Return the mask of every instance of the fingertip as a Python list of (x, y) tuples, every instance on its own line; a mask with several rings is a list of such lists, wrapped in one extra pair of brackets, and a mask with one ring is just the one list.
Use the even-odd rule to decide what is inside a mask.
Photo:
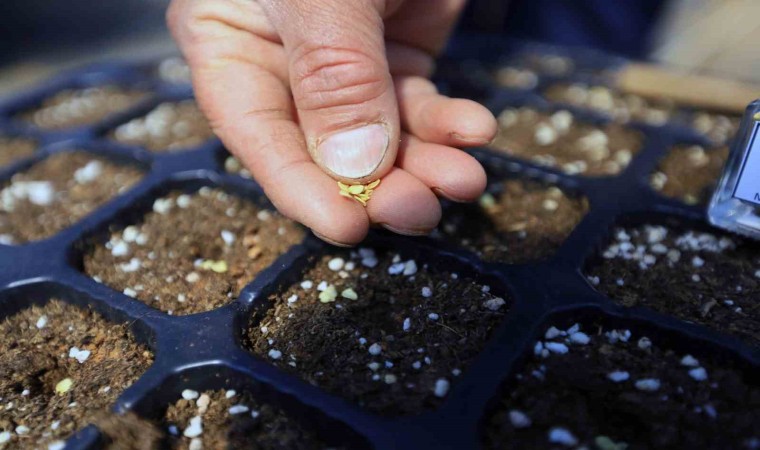
[(492, 113), (482, 105), (471, 100), (465, 99), (446, 99), (448, 103), (446, 107), (451, 111), (457, 111), (453, 123), (450, 123), (450, 128), (449, 135), (454, 145), (467, 146), (474, 146), (485, 145), (491, 142), (497, 131), (497, 123)]
[(393, 168), (384, 179), (367, 205), (367, 212), (372, 223), (376, 223), (397, 233), (411, 235), (423, 235), (428, 233), (436, 227), (441, 218), (441, 207), (439, 201), (430, 189), (414, 176), (399, 168)]
[(439, 177), (437, 185), (432, 189), (439, 194), (455, 202), (470, 202), (479, 198), (485, 190), (487, 185), (487, 174), (481, 164), (473, 157), (459, 150), (458, 154), (452, 162), (459, 170), (445, 172)]

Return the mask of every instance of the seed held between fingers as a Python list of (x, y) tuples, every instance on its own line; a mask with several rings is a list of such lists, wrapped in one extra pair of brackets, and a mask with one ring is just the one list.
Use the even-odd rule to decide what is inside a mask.
[(339, 181), (337, 183), (340, 189), (339, 194), (342, 196), (353, 199), (357, 201), (366, 207), (368, 201), (369, 201), (374, 190), (380, 183), (381, 179), (379, 179), (364, 185), (360, 184), (354, 185), (348, 185)]

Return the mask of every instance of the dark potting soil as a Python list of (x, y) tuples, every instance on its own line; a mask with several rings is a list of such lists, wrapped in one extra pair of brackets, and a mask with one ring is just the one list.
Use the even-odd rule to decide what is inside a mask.
[(165, 416), (163, 429), (167, 430), (169, 447), (173, 449), (192, 450), (195, 442), (200, 442), (204, 450), (250, 449), (273, 450), (328, 448), (312, 431), (308, 430), (286, 415), (282, 410), (256, 400), (246, 392), (238, 393), (233, 390), (206, 391), (201, 393), (187, 390), (183, 394), (184, 398), (169, 406)]
[(297, 282), (269, 298), (272, 304), (267, 310), (254, 313), (247, 333), (250, 350), (285, 371), (297, 374), (307, 382), (355, 402), (370, 411), (386, 415), (413, 414), (440, 405), (456, 379), (484, 346), (494, 328), (504, 316), (508, 308), (507, 302), (491, 293), (489, 288), (454, 273), (433, 270), (423, 261), (416, 261), (386, 252), (363, 248), (355, 252), (339, 251), (316, 259)]
[(201, 145), (214, 136), (207, 120), (194, 100), (184, 100), (177, 102), (163, 102), (144, 116), (136, 118), (119, 126), (108, 134), (108, 138), (127, 145), (142, 147), (154, 152), (167, 152), (194, 148)]
[(61, 130), (81, 126), (93, 125), (114, 114), (123, 112), (145, 99), (149, 95), (145, 91), (112, 85), (79, 89), (68, 89), (60, 92), (42, 101), (40, 105), (17, 114), (15, 118), (47, 130)]
[(696, 145), (681, 145), (671, 148), (666, 156), (660, 161), (657, 171), (650, 176), (650, 183), (653, 188), (665, 196), (676, 198), (688, 204), (707, 204), (720, 177), (723, 166), (728, 156), (729, 150), (727, 146), (709, 149)]
[(645, 226), (615, 230), (613, 242), (604, 250), (599, 263), (589, 268), (587, 272), (590, 281), (600, 291), (626, 307), (643, 306), (735, 336), (754, 346), (760, 345), (760, 304), (756, 301), (760, 295), (760, 245), (735, 237), (697, 231), (673, 229), (662, 226)]
[(757, 448), (760, 442), (757, 426), (760, 421), (760, 387), (725, 358), (719, 360), (670, 350), (664, 340), (639, 334), (634, 330), (604, 328), (598, 324), (580, 326), (576, 325), (565, 331), (551, 326), (532, 350), (525, 365), (508, 383), (494, 410), (486, 418), (484, 429), (485, 448), (534, 449), (554, 449), (583, 448), (596, 450), (677, 449), (726, 449)]
[(614, 123), (602, 126), (598, 126), (578, 120), (568, 111), (558, 111), (552, 114), (525, 107), (517, 109), (508, 108), (499, 115), (499, 131), (491, 146), (493, 150), (531, 161), (536, 164), (557, 168), (571, 175), (603, 176), (616, 175), (626, 168), (636, 153), (641, 149), (643, 138), (639, 132)]
[(43, 306), (32, 306), (0, 322), (0, 347), (2, 355), (0, 362), (0, 396), (3, 407), (0, 411), (0, 433), (7, 433), (9, 448), (38, 449), (54, 442), (63, 440), (92, 421), (94, 416), (110, 407), (123, 390), (133, 383), (153, 363), (152, 353), (144, 346), (135, 342), (126, 324), (109, 323), (95, 312), (69, 305), (57, 300), (51, 300)]
[(302, 241), (305, 233), (300, 226), (276, 213), (259, 207), (250, 201), (214, 188), (205, 187), (192, 194), (176, 191), (154, 202), (153, 209), (140, 222), (122, 229), (113, 229), (106, 243), (100, 241), (92, 243), (84, 257), (84, 271), (97, 280), (170, 314), (183, 315), (207, 311), (223, 305), (237, 297), (243, 287), (293, 245)]
[(20, 137), (13, 137), (0, 135), (0, 168), (4, 168), (7, 166), (33, 155), (37, 147), (37, 143), (32, 139)]
[(0, 237), (5, 244), (22, 243), (49, 237), (75, 223), (117, 195), (127, 190), (142, 178), (142, 171), (134, 165), (114, 161), (83, 151), (55, 153), (30, 168), (13, 176), (8, 182), (4, 183), (0, 195)]
[(559, 188), (525, 180), (508, 180), (501, 184), (497, 193), (483, 195), (478, 204), (454, 204), (447, 210), (435, 235), (443, 238), (474, 252), (484, 260), (511, 263), (535, 262), (551, 257), (587, 212), (589, 207), (586, 199), (567, 196)]
[(554, 102), (560, 102), (604, 114), (623, 124), (632, 121), (638, 121), (657, 126), (663, 125), (669, 121), (674, 112), (674, 105), (670, 102), (663, 100), (649, 100), (637, 95), (622, 93), (603, 85), (589, 85), (581, 83), (561, 83), (552, 84), (544, 92), (545, 97)]

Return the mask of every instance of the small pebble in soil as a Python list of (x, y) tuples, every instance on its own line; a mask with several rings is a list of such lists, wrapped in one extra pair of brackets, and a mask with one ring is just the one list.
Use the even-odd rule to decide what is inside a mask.
[(205, 117), (198, 107), (194, 100), (185, 100), (177, 102), (163, 102), (144, 116), (136, 118), (119, 126), (108, 135), (110, 139), (128, 145), (142, 147), (154, 152), (168, 152), (189, 149), (197, 147), (213, 137), (213, 133)]
[[(84, 271), (108, 285), (165, 312), (171, 311), (175, 315), (183, 315), (212, 310), (237, 297), (245, 285), (293, 245), (301, 241), (304, 235), (302, 228), (276, 213), (263, 210), (250, 201), (214, 188), (205, 187), (191, 194), (175, 191), (154, 201), (153, 208), (140, 222), (121, 229), (112, 227), (106, 243), (96, 239), (88, 243), (84, 259)], [(179, 207), (179, 198), (184, 198), (185, 207)]]
[[(508, 301), (464, 275), (437, 271), (424, 261), (385, 251), (362, 248), (314, 258), (299, 280), (268, 298), (272, 303), (268, 310), (254, 313), (248, 332), (248, 346), (258, 355), (267, 355), (274, 345), (284, 354), (293, 355), (298, 364), (292, 366), (287, 358), (269, 361), (281, 369), (299, 375), (309, 383), (356, 402), (368, 410), (385, 415), (413, 414), (438, 406), (448, 394), (452, 375), (461, 373), (487, 340), (491, 330), (508, 311)], [(357, 295), (339, 296), (325, 303), (322, 295), (329, 291), (344, 293), (347, 288)], [(317, 290), (304, 289), (303, 280), (318, 280)], [(298, 302), (289, 305), (286, 299), (298, 294)], [(302, 330), (314, 330), (305, 335)]]
[(433, 233), (434, 237), (446, 240), (476, 253), (484, 260), (511, 263), (525, 263), (543, 260), (551, 257), (587, 212), (589, 207), (586, 199), (572, 196), (553, 186), (529, 180), (508, 180), (492, 186), (494, 193), (485, 193), (478, 204), (452, 204), (446, 211), (440, 225)]
[(643, 136), (637, 131), (615, 123), (599, 126), (575, 118), (569, 111), (561, 110), (553, 113), (540, 111), (529, 107), (523, 107), (518, 109), (508, 108), (501, 112), (498, 118), (499, 130), (496, 137), (490, 146), (491, 149), (544, 166), (555, 168), (569, 175), (600, 176), (616, 175), (624, 170), (630, 163), (634, 155), (642, 148)]
[[(15, 174), (3, 184), (0, 193), (0, 232), (6, 244), (26, 242), (46, 238), (72, 225), (114, 197), (126, 191), (142, 178), (142, 171), (133, 165), (114, 161), (83, 151), (74, 151), (54, 154), (23, 171)], [(101, 175), (84, 183), (78, 180), (76, 173), (96, 162), (101, 171)]]
[(74, 127), (93, 125), (116, 113), (124, 112), (147, 97), (147, 93), (137, 89), (127, 88), (114, 85), (106, 85), (79, 89), (68, 89), (57, 93), (50, 97), (43, 100), (40, 105), (17, 114), (15, 118), (46, 130), (62, 130)]
[[(135, 342), (126, 324), (112, 324), (91, 310), (81, 309), (57, 300), (50, 300), (42, 306), (34, 306), (23, 310), (0, 322), (0, 352), (3, 356), (0, 366), (0, 373), (7, 374), (0, 378), (0, 398), (6, 406), (0, 410), (0, 429), (14, 432), (6, 436), (11, 449), (61, 448), (61, 442), (108, 410), (122, 391), (134, 382), (152, 364), (152, 355), (146, 347)], [(38, 326), (44, 317), (44, 326)]]
[(753, 307), (755, 298), (760, 294), (760, 281), (753, 275), (760, 262), (760, 245), (735, 237), (711, 232), (659, 225), (642, 225), (637, 227), (617, 229), (613, 231), (613, 239), (602, 252), (600, 263), (590, 267), (586, 275), (600, 278), (597, 289), (622, 305), (629, 307), (646, 307), (738, 337), (753, 345), (760, 343), (760, 310)]
[[(558, 445), (576, 448), (612, 449), (637, 448), (745, 448), (742, 444), (758, 437), (755, 425), (760, 419), (760, 388), (730, 358), (701, 355), (699, 359), (664, 347), (631, 329), (610, 329), (593, 322), (585, 325), (577, 324), (564, 331), (562, 326), (549, 326), (543, 336), (547, 341), (533, 346), (527, 361), (509, 381), (496, 407), (488, 414), (484, 437), (485, 448), (503, 448), (506, 441), (514, 448), (555, 449)], [(542, 353), (546, 344), (567, 342), (572, 334), (582, 332), (590, 338), (586, 345), (569, 345), (567, 353)], [(674, 341), (666, 338), (662, 343)]]

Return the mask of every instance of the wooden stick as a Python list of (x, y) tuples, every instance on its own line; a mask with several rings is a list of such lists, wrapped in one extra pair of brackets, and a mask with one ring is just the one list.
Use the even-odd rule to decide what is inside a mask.
[(631, 63), (622, 68), (616, 77), (616, 85), (621, 91), (650, 98), (668, 98), (682, 105), (731, 113), (742, 114), (749, 103), (760, 97), (760, 86), (743, 82), (706, 76), (682, 73), (649, 64)]

